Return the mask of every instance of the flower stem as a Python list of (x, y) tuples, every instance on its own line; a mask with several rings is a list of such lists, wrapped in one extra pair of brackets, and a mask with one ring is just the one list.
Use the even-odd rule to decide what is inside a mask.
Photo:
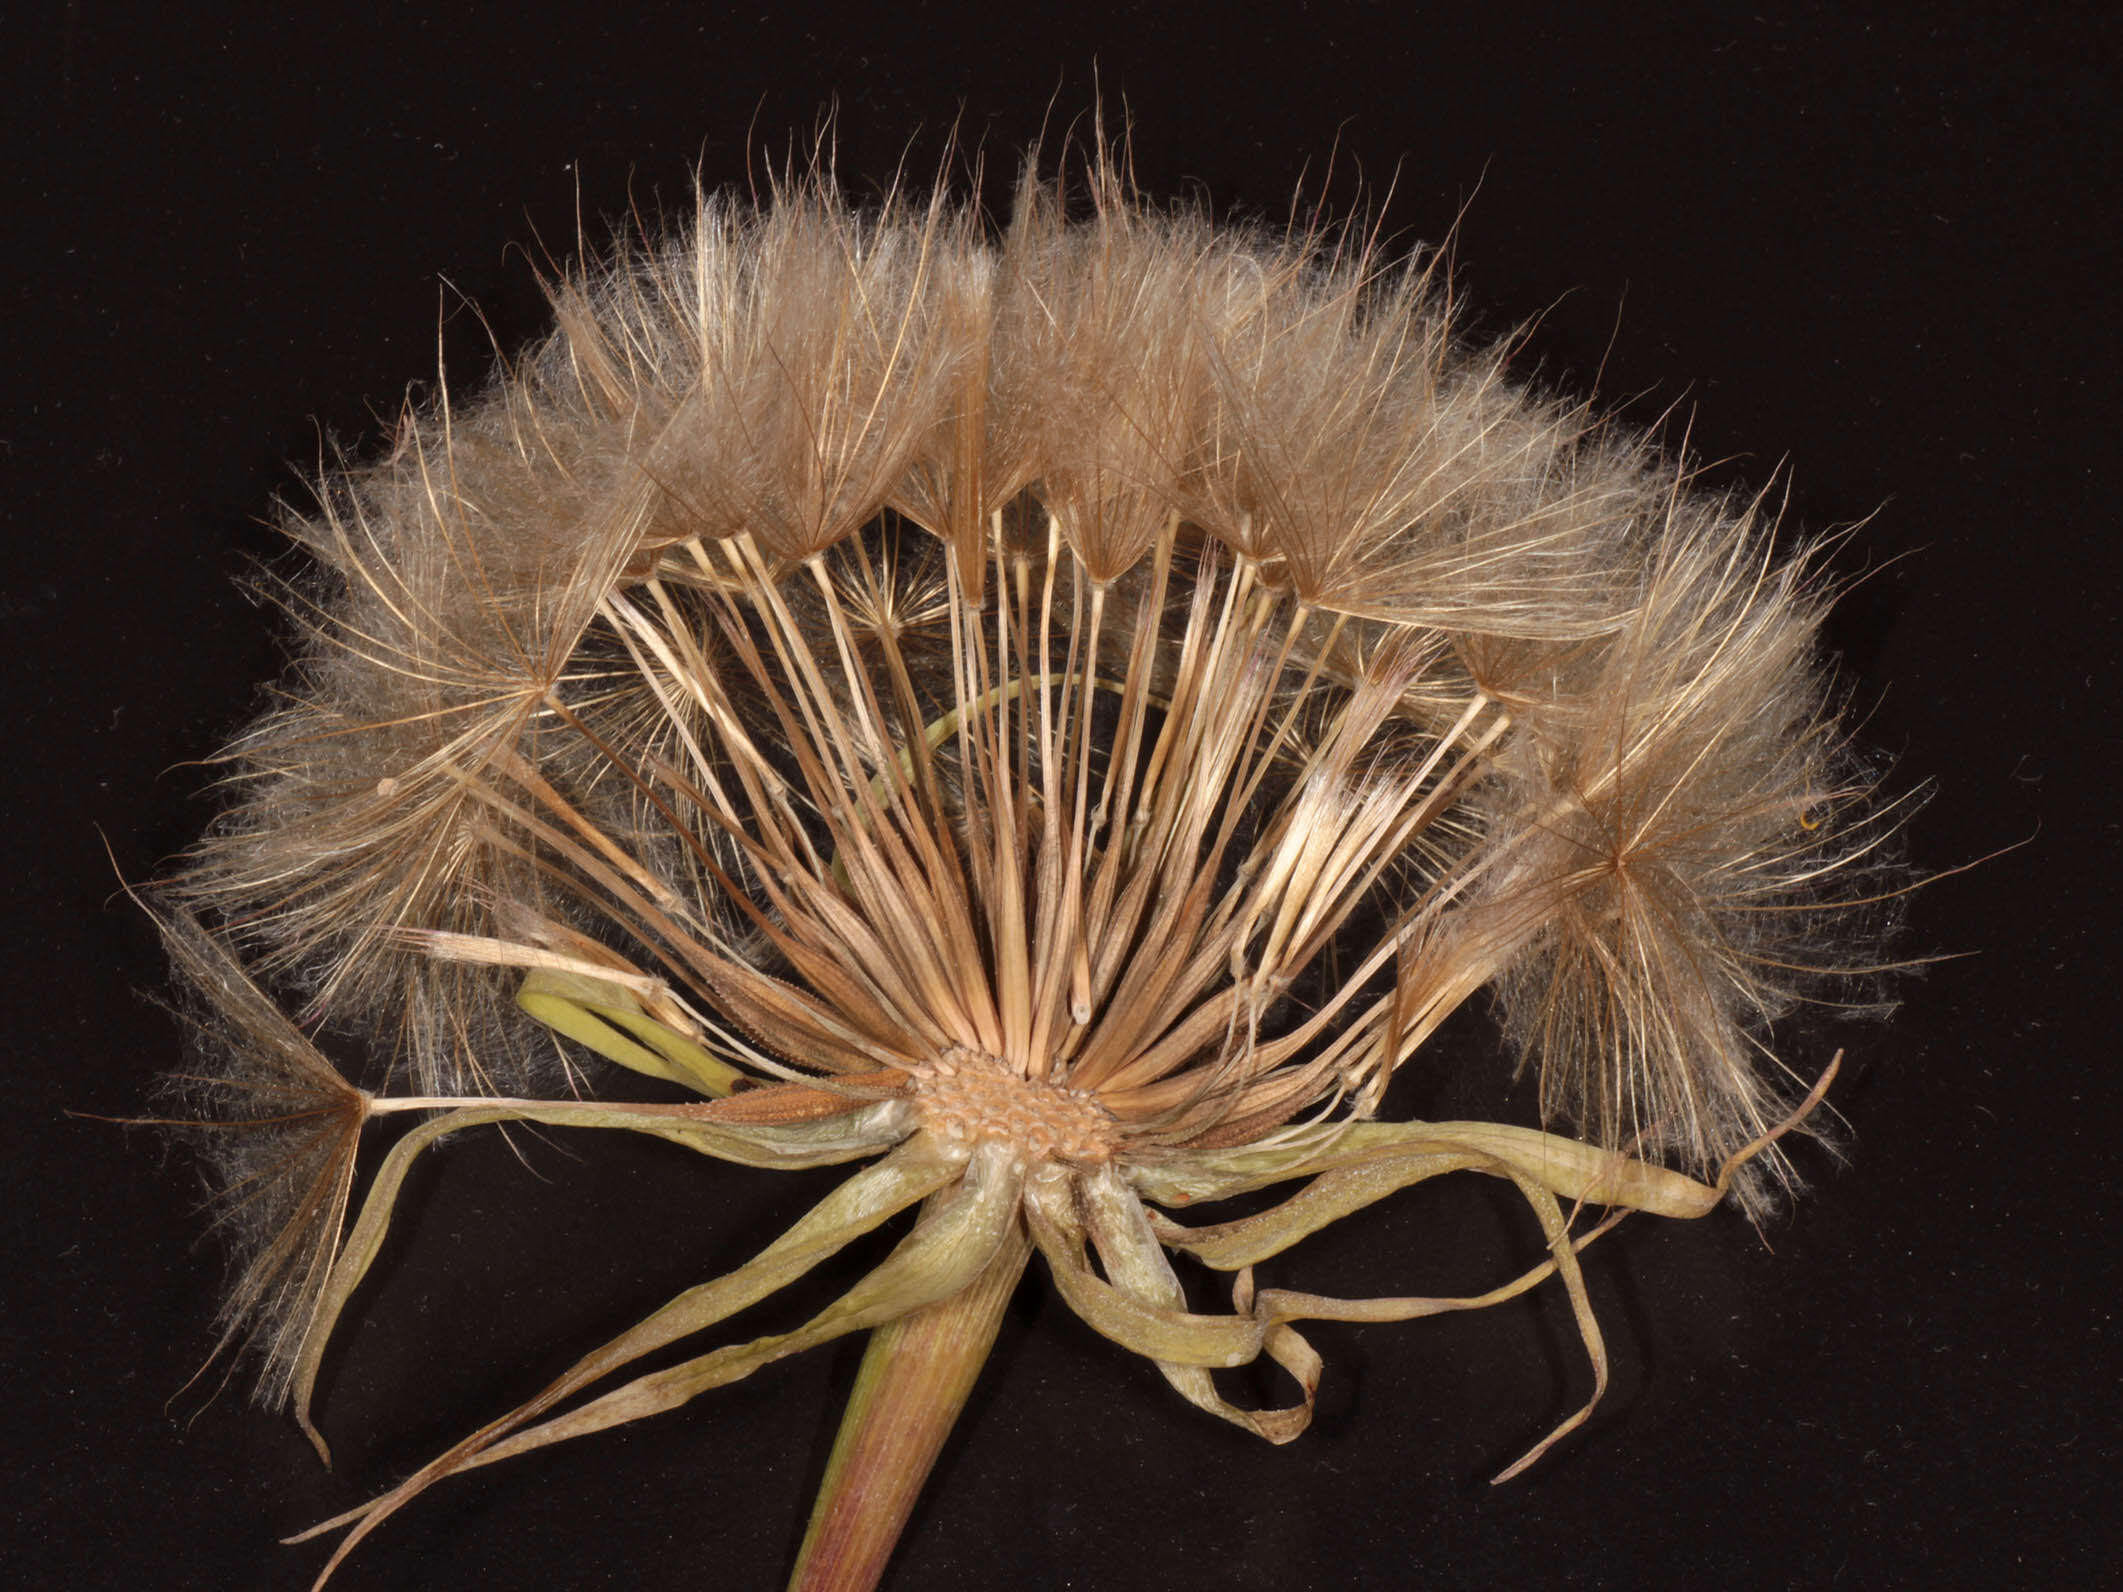
[(876, 1587), (932, 1467), (992, 1347), (1003, 1313), (1028, 1260), (1031, 1245), (1020, 1226), (1006, 1238), (986, 1270), (961, 1293), (873, 1331), (839, 1430), (789, 1585), (790, 1592), (867, 1592)]

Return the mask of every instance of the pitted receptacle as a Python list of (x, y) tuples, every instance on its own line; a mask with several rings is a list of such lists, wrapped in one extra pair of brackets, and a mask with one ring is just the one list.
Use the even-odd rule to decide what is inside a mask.
[(988, 1139), (1005, 1141), (1022, 1151), (1029, 1161), (1061, 1160), (1076, 1163), (1103, 1163), (1111, 1157), (1118, 1137), (1116, 1119), (1089, 1093), (1019, 1075), (997, 1059), (961, 1047), (939, 1058), (915, 1087), (915, 1102), (925, 1124), (938, 1135), (968, 1144)]

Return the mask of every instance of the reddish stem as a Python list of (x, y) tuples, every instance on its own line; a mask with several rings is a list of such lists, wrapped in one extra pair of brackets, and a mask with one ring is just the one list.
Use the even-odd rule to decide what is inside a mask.
[(1003, 1313), (1029, 1258), (1030, 1242), (1019, 1228), (1007, 1238), (985, 1271), (964, 1292), (873, 1331), (839, 1431), (789, 1586), (790, 1592), (869, 1592), (876, 1587), (930, 1471), (991, 1349)]

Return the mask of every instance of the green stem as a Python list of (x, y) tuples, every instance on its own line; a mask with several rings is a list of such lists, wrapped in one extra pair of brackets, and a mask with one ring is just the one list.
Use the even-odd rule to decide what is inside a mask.
[(789, 1585), (789, 1592), (867, 1592), (876, 1587), (923, 1486), (993, 1345), (1003, 1313), (1032, 1250), (1022, 1226), (1015, 1226), (985, 1270), (963, 1292), (874, 1330), (849, 1400)]

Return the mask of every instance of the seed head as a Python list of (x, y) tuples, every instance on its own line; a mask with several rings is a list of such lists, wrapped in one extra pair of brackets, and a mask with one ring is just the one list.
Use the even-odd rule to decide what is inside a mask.
[[(1468, 1309), (1560, 1275), (1604, 1378), (1565, 1203), (1699, 1215), (1728, 1191), (1759, 1205), (1794, 1112), (1763, 1027), (1839, 960), (1820, 932), (1879, 844), (1814, 661), (1824, 598), (1804, 559), (1780, 559), (1763, 506), (1706, 495), (1651, 446), (1509, 379), (1509, 349), (1469, 349), (1439, 301), (1433, 257), (1395, 265), (1356, 232), (1272, 237), (1142, 205), (1102, 163), (1080, 220), (1031, 172), (1000, 236), (944, 198), (851, 210), (822, 173), (787, 179), (761, 211), (703, 197), (688, 225), (552, 282), (556, 329), (471, 402), (409, 407), (386, 458), (332, 470), (288, 527), (318, 571), (283, 594), (306, 639), (280, 701), (229, 753), (241, 796), (173, 888), (218, 930), (177, 939), (180, 966), (228, 1011), (258, 1001), (235, 955), (339, 1025), (372, 1025), (414, 1097), (378, 1096), (369, 1109), (439, 1112), (399, 1144), (342, 1251), (333, 1201), (267, 1244), (311, 1249), (238, 1290), (237, 1311), (275, 1314), (274, 1371), (303, 1414), (326, 1334), (376, 1248), (405, 1160), (447, 1131), (509, 1119), (646, 1131), (752, 1166), (882, 1158), (739, 1272), (690, 1292), (366, 1509), (341, 1551), (441, 1475), (665, 1408), (835, 1333), (879, 1327), (877, 1389), (906, 1355), (963, 1353), (1036, 1246), (1069, 1304), (1212, 1412), (1280, 1442), (1303, 1428), (1320, 1364), (1291, 1323)], [(1336, 1301), (1253, 1288), (1252, 1263), (1392, 1189), (1457, 1168), (1512, 1180), (1541, 1221), (1552, 1259), (1505, 1288), (1459, 1300)], [(1537, 1090), (1542, 1127), (1377, 1122), (1387, 1085), (1453, 1011), (1486, 990)], [(816, 1321), (577, 1401), (633, 1358), (707, 1327), (914, 1204), (926, 1214), (891, 1257)], [(1294, 1374), (1302, 1399), (1283, 1411), (1235, 1408), (1206, 1371), (1265, 1353)], [(856, 1552), (836, 1521), (897, 1459), (837, 1459), (806, 1558)], [(1304, 1177), (1306, 1191), (1257, 1217), (1194, 1230), (1161, 1211)], [(1239, 1273), (1229, 1317), (1191, 1312), (1166, 1249)], [(686, 1105), (613, 1102), (601, 1058), (712, 1097)], [(298, 1030), (250, 1014), (232, 1037), (313, 1066)], [(350, 1156), (288, 1160), (342, 1190)], [(844, 1442), (866, 1449), (863, 1391)]]

